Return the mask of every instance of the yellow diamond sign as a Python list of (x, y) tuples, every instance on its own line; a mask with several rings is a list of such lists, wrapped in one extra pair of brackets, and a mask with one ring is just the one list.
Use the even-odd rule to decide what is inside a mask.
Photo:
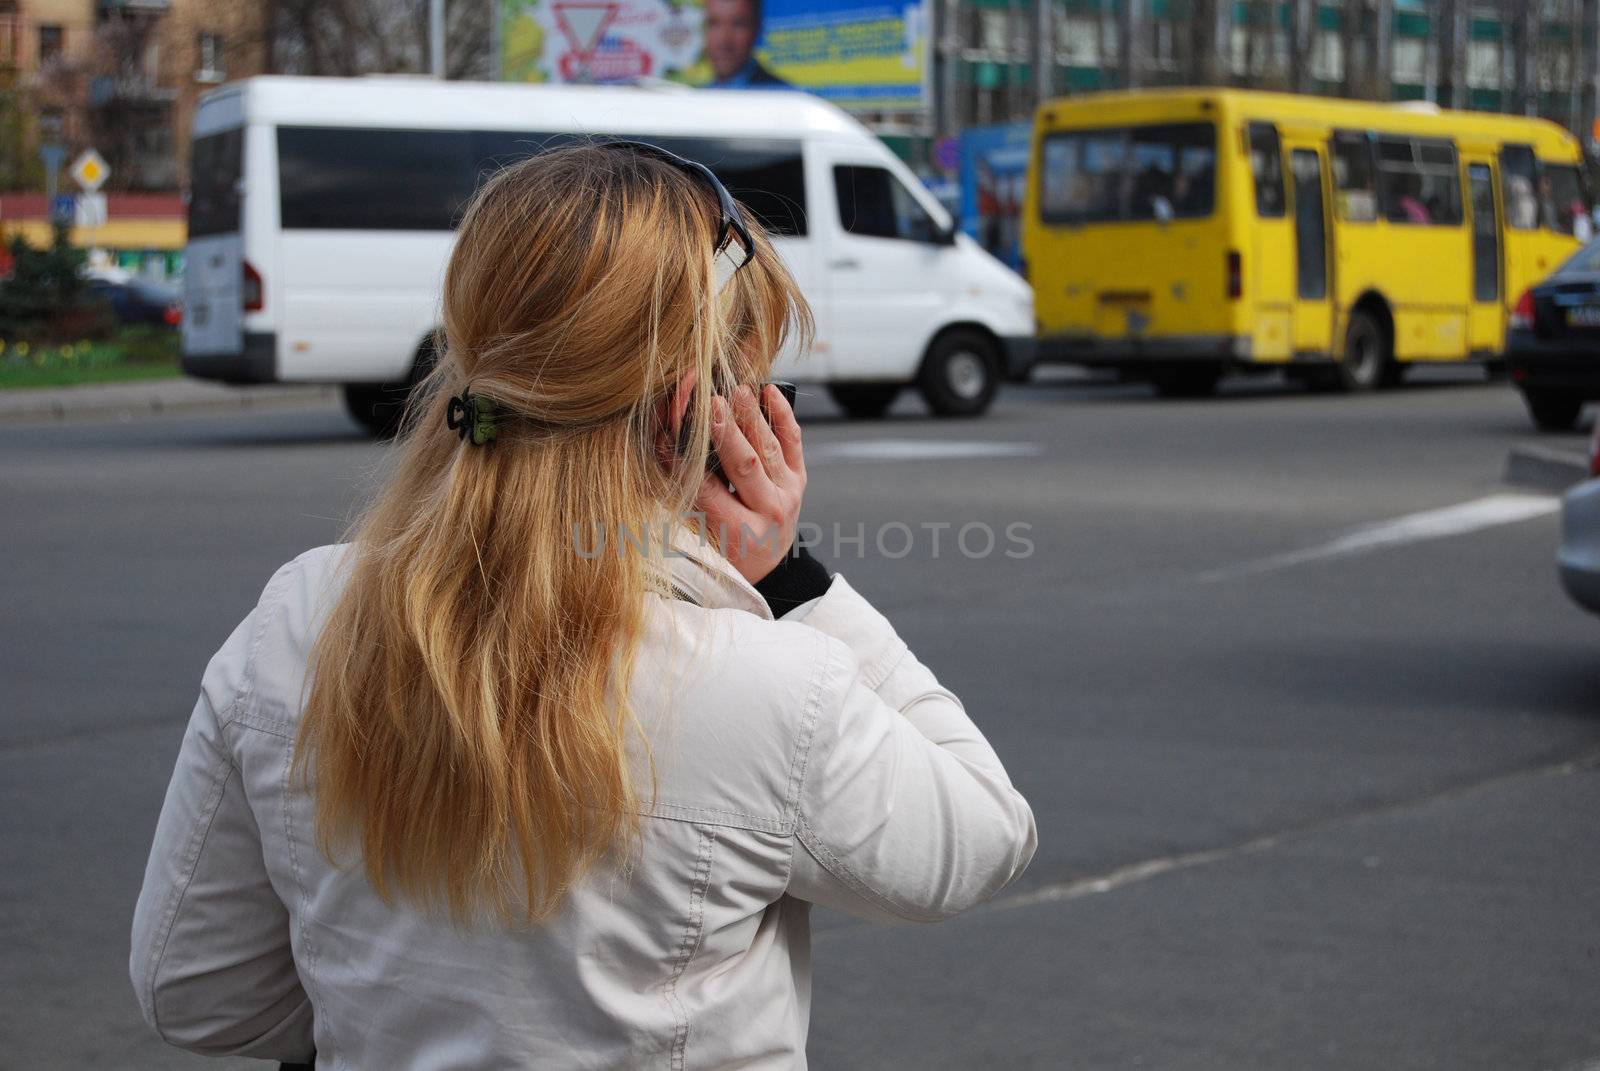
[(92, 148), (83, 152), (71, 165), (70, 174), (85, 191), (92, 192), (97, 191), (109, 177), (111, 169), (105, 160)]

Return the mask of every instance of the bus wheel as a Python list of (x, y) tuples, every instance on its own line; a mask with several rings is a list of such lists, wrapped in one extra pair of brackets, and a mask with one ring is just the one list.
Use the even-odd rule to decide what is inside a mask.
[(350, 383), (343, 386), (344, 401), (348, 413), (372, 435), (379, 438), (391, 438), (399, 431), (406, 401), (412, 388), (410, 383)]
[(853, 419), (880, 419), (901, 391), (901, 383), (831, 383), (828, 389), (833, 400)]
[(1159, 368), (1148, 373), (1150, 381), (1159, 396), (1167, 398), (1193, 398), (1206, 397), (1214, 394), (1222, 376), (1222, 369), (1218, 366), (1210, 364)]
[(999, 386), (1001, 376), (999, 353), (986, 336), (974, 330), (957, 328), (939, 335), (930, 346), (918, 377), (918, 387), (935, 415), (968, 417), (980, 415), (988, 408)]
[(1561, 391), (1526, 387), (1523, 392), (1526, 405), (1533, 421), (1540, 430), (1549, 432), (1570, 431), (1576, 426), (1584, 401), (1583, 396)]
[(1369, 391), (1392, 381), (1390, 367), (1392, 363), (1387, 336), (1379, 322), (1370, 313), (1357, 311), (1352, 316), (1347, 330), (1343, 358), (1335, 364), (1334, 384), (1337, 389), (1348, 392)]

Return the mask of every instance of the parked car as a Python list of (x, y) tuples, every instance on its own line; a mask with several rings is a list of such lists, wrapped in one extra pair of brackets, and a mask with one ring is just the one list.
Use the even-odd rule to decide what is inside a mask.
[(181, 295), (176, 288), (137, 278), (119, 280), (101, 277), (93, 277), (87, 282), (90, 295), (107, 300), (119, 325), (149, 325), (175, 327), (180, 326), (182, 315)]
[(1508, 368), (1513, 382), (1522, 393), (1532, 419), (1541, 430), (1556, 431), (1573, 429), (1586, 402), (1600, 399), (1600, 238), (1589, 242), (1546, 279), (1523, 294), (1512, 315), (1507, 345)]
[(1589, 479), (1571, 488), (1563, 499), (1561, 519), (1561, 542), (1558, 554), (1558, 570), (1564, 589), (1577, 604), (1593, 613), (1600, 613), (1600, 428), (1597, 428), (1589, 447)]

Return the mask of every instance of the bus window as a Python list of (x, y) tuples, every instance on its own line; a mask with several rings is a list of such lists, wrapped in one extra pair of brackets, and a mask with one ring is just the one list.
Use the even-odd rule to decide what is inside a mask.
[(777, 139), (654, 136), (644, 136), (645, 140), (709, 167), (746, 209), (774, 236), (804, 236), (808, 229), (803, 164), (799, 142)]
[(1519, 230), (1531, 230), (1538, 226), (1538, 202), (1536, 192), (1536, 162), (1533, 150), (1529, 145), (1505, 145), (1500, 152), (1502, 191), (1508, 227)]
[(243, 129), (235, 128), (196, 139), (193, 144), (192, 161), (192, 181), (188, 214), (188, 235), (192, 238), (225, 233), (238, 233), (240, 229), (240, 203), (239, 184), (242, 174)]
[(1282, 218), (1285, 214), (1284, 180), (1280, 143), (1276, 127), (1267, 123), (1250, 123), (1248, 129), (1248, 142), (1257, 213), (1260, 218)]
[(1299, 149), (1291, 154), (1291, 163), (1294, 179), (1298, 296), (1305, 300), (1325, 300), (1327, 295), (1326, 238), (1322, 197), (1321, 168), (1315, 151)]
[(1499, 232), (1490, 169), (1487, 164), (1474, 163), (1468, 165), (1468, 177), (1472, 209), (1473, 261), (1473, 297), (1478, 303), (1493, 302), (1499, 299)]
[(1561, 234), (1573, 235), (1585, 241), (1593, 234), (1580, 172), (1576, 166), (1540, 163), (1540, 197), (1544, 226)]
[(473, 135), (465, 131), (308, 127), (279, 127), (278, 134), (280, 210), (282, 229), (450, 230), (473, 190)]
[(1377, 154), (1382, 202), (1387, 220), (1392, 223), (1446, 225), (1459, 225), (1462, 220), (1459, 176), (1453, 143), (1445, 140), (1380, 136), (1377, 140)]
[(1366, 134), (1352, 131), (1336, 131), (1330, 144), (1335, 190), (1335, 200), (1339, 219), (1351, 222), (1371, 222), (1377, 218), (1377, 187), (1370, 140)]
[(1041, 173), (1041, 218), (1054, 222), (1092, 222), (1118, 219), (1121, 213), (1119, 208), (1124, 134), (1120, 129), (1051, 135), (1045, 140)]
[(1046, 136), (1041, 151), (1040, 186), (1040, 215), (1045, 222), (1094, 222), (1203, 217), (1213, 209), (1216, 165), (1215, 130), (1211, 124), (1172, 124), (1059, 133)]
[(838, 165), (833, 168), (840, 224), (846, 232), (856, 235), (924, 242), (934, 242), (940, 232), (937, 224), (891, 172), (881, 167), (861, 165)]

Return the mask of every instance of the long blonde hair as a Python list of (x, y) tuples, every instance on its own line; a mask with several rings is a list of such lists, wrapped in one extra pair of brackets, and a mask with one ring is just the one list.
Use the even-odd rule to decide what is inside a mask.
[[(368, 881), (387, 902), (397, 895), (465, 922), (487, 907), (507, 923), (548, 920), (573, 884), (614, 846), (636, 842), (638, 796), (627, 771), (628, 688), (648, 592), (663, 590), (660, 575), (640, 553), (578, 554), (576, 532), (657, 530), (690, 508), (705, 469), (712, 385), (760, 382), (789, 331), (811, 334), (806, 302), (753, 219), (757, 256), (716, 294), (711, 249), (720, 217), (706, 184), (645, 153), (579, 144), (528, 158), (491, 177), (466, 209), (444, 279), (442, 357), (409, 410), (395, 469), (352, 532), (354, 565), (312, 650), (310, 680), (296, 761), (314, 791), (318, 846), (335, 860), (340, 847), (358, 843)], [(498, 438), (477, 447), (446, 427), (446, 405), (464, 386), (498, 406)], [(699, 376), (687, 418), (695, 430), (682, 463), (663, 463), (662, 411), (676, 383), (691, 370)]]

